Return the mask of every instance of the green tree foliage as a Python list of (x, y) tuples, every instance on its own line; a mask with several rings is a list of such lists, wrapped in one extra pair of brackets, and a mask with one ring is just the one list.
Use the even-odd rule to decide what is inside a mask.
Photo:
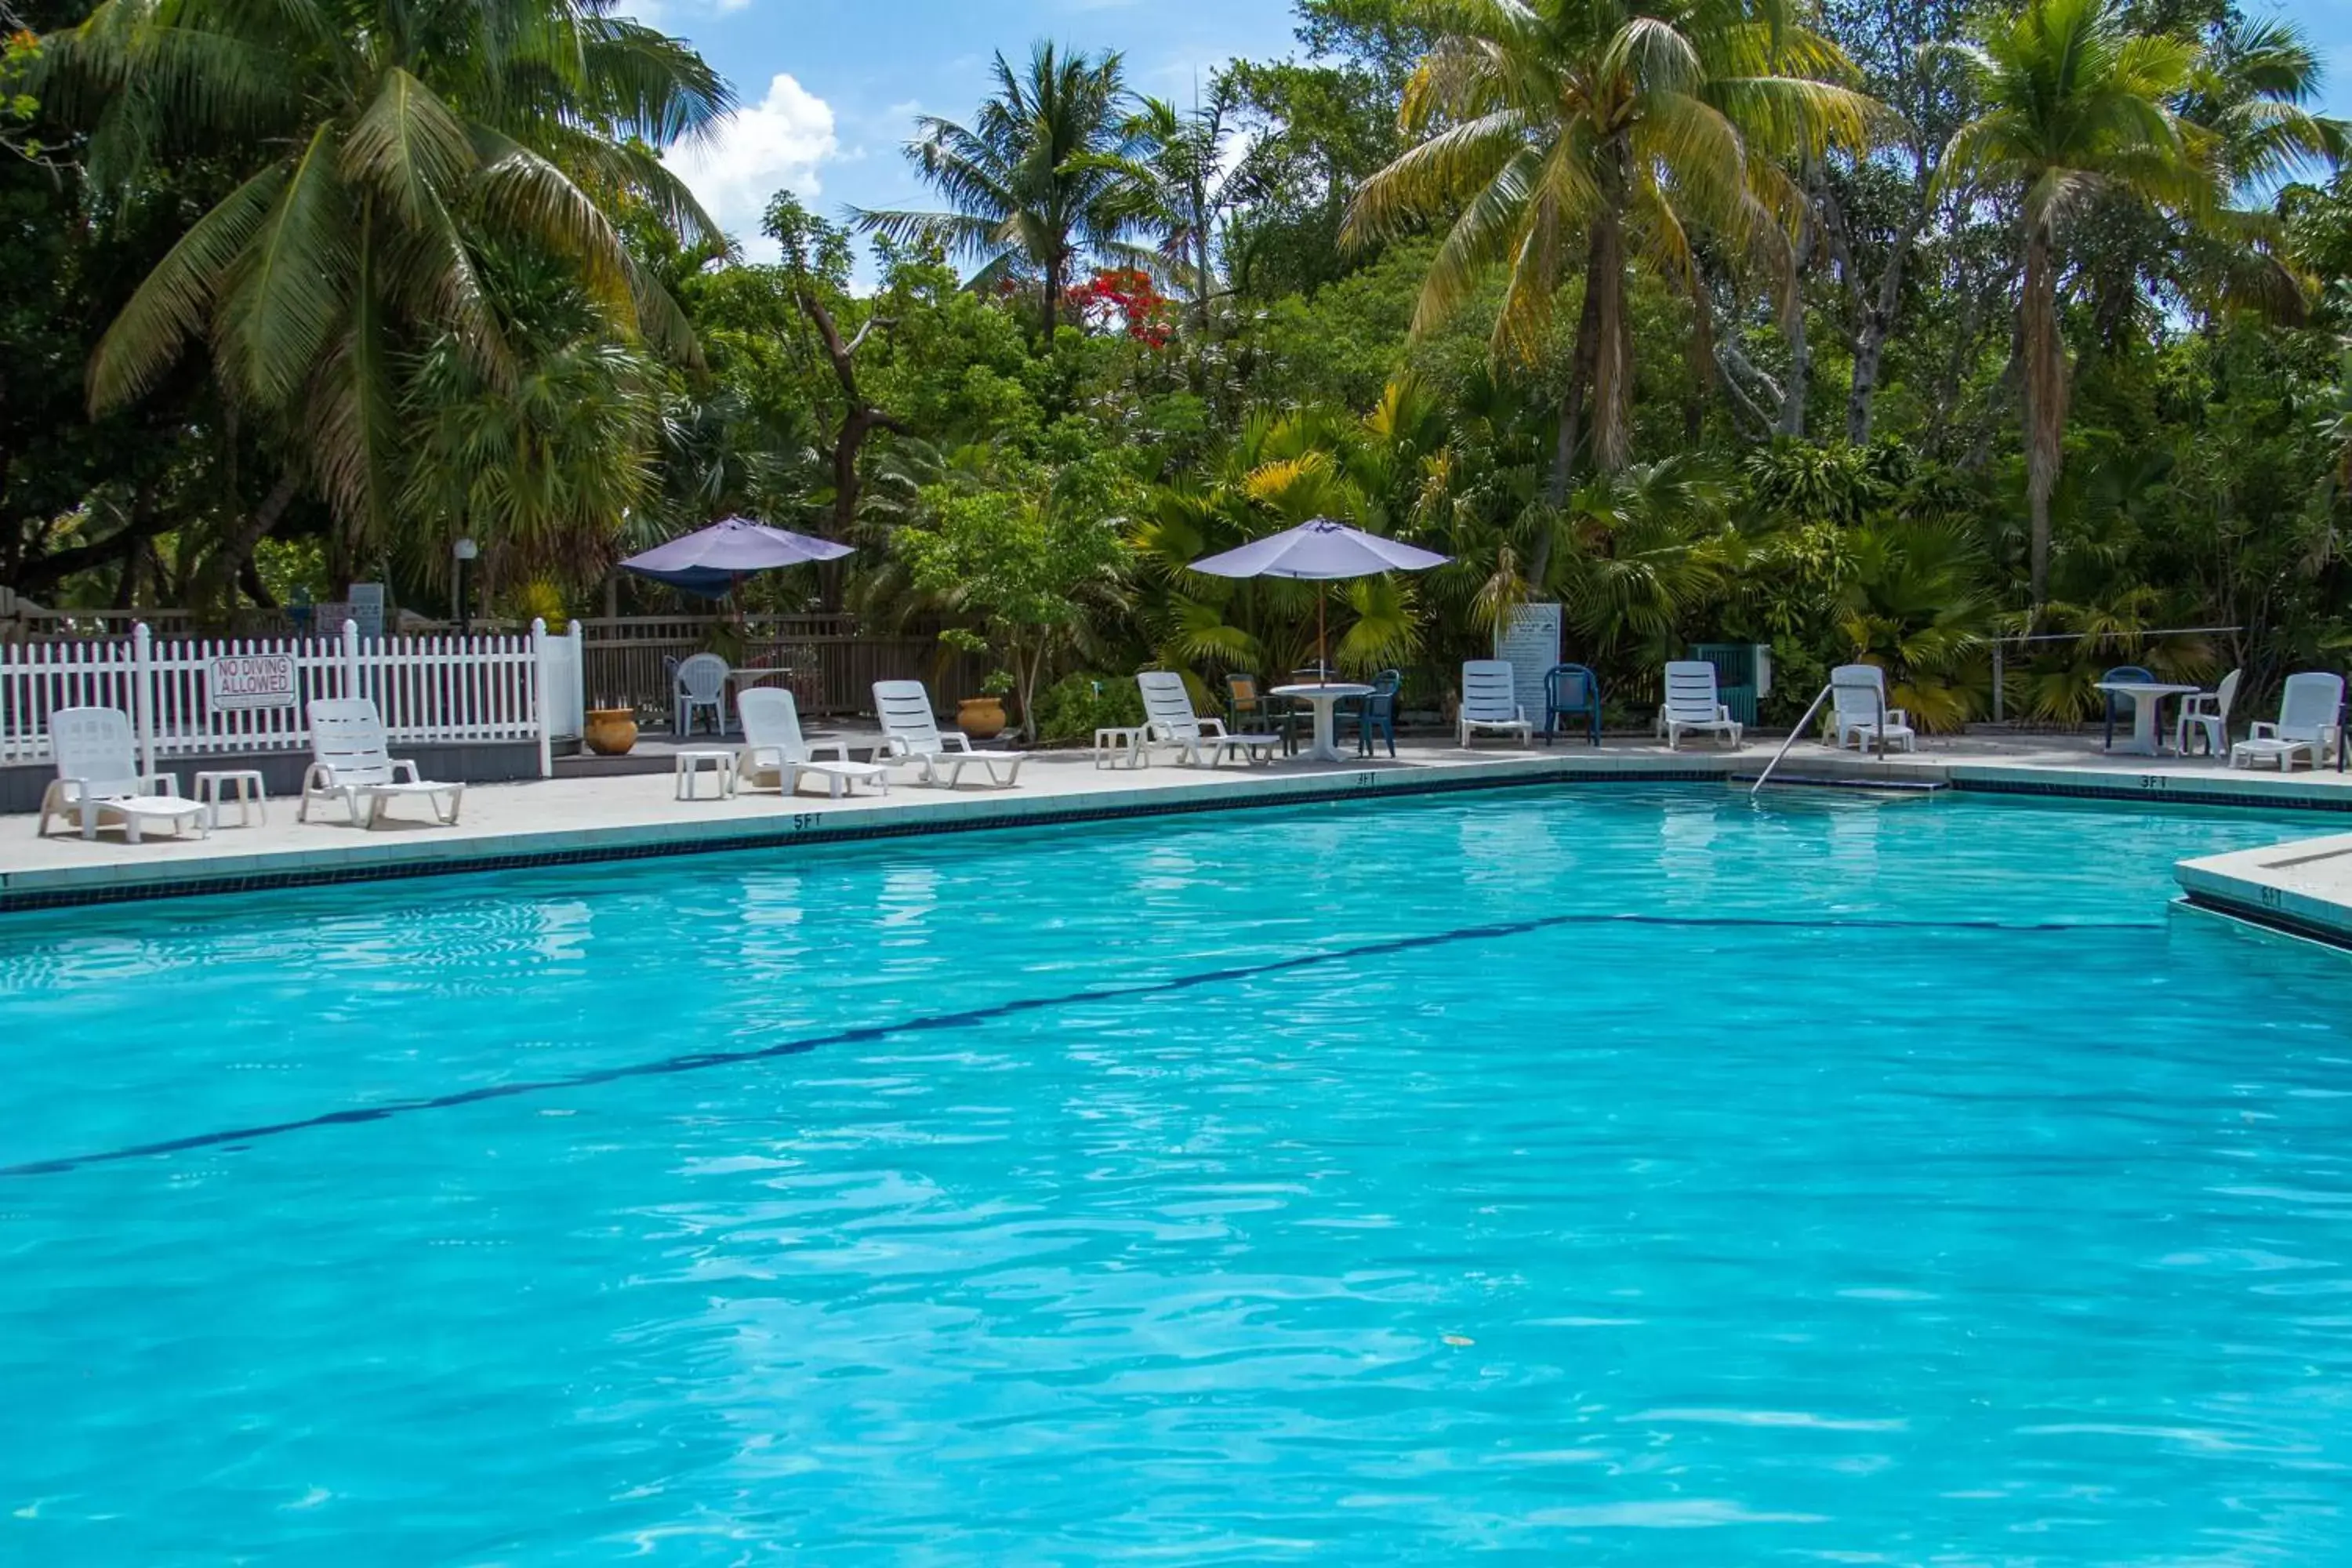
[[(2101, 670), (2128, 661), (2192, 679), (2242, 666), (2253, 704), (2285, 673), (2352, 649), (2352, 194), (2314, 51), (2294, 26), (2206, 0), (2037, 0), (1995, 12), (1948, 0), (1297, 0), (1297, 50), (1209, 72), (1192, 102), (1134, 95), (1114, 54), (1055, 44), (993, 66), (969, 121), (921, 121), (909, 151), (941, 211), (827, 215), (781, 191), (764, 216), (779, 260), (746, 262), (709, 230), (654, 155), (726, 102), (706, 64), (590, 0), (508, 0), (426, 13), (110, 0), (89, 21), (35, 9), (41, 43), (0, 63), (11, 155), (0, 180), (0, 580), (65, 604), (245, 605), (383, 574), (413, 605), (438, 605), (451, 535), (478, 537), (492, 596), (510, 614), (604, 588), (625, 609), (674, 610), (666, 590), (604, 578), (615, 554), (738, 511), (849, 542), (848, 562), (745, 586), (744, 608), (842, 608), (867, 626), (990, 651), (1031, 733), (1077, 736), (1132, 707), (1131, 671), (1172, 667), (1209, 692), (1234, 669), (1276, 679), (1312, 658), (1320, 622), (1347, 671), (1405, 668), (1407, 708), (1433, 707), (1515, 605), (1550, 599), (1621, 716), (1643, 711), (1661, 662), (1701, 640), (1769, 643), (1788, 721), (1834, 663), (1882, 665), (1897, 701), (1937, 728), (1987, 715), (1996, 641), (2031, 624), (2069, 638), (2006, 658), (2009, 711), (2063, 722), (2092, 710)], [(1454, 558), (1433, 573), (1333, 585), (1205, 578), (1191, 561), (1318, 515), (1416, 542)]]

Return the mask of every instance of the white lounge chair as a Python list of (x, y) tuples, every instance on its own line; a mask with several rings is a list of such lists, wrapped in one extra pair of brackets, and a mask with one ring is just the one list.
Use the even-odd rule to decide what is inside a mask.
[(928, 692), (919, 680), (877, 681), (871, 689), (891, 762), (918, 765), (921, 782), (956, 787), (964, 766), (976, 764), (985, 770), (992, 784), (1004, 788), (1015, 784), (1025, 753), (976, 751), (962, 732), (940, 733)]
[[(794, 694), (781, 687), (759, 687), (739, 692), (736, 705), (744, 740), (736, 763), (739, 784), (773, 773), (782, 795), (795, 794), (803, 775), (814, 775), (825, 781), (828, 795), (837, 798), (860, 781), (874, 784), (884, 795), (888, 793), (888, 772), (881, 763), (850, 762), (845, 741), (834, 741), (814, 749), (802, 734)], [(820, 760), (814, 754), (817, 749), (836, 752), (837, 759)]]
[(1469, 750), (1473, 733), (1479, 731), (1517, 734), (1522, 746), (1532, 746), (1533, 726), (1517, 700), (1513, 665), (1495, 658), (1465, 661), (1462, 675), (1463, 689), (1458, 719), (1458, 739), (1461, 749)]
[(1665, 700), (1655, 721), (1670, 750), (1677, 748), (1680, 736), (1685, 731), (1724, 735), (1734, 749), (1740, 747), (1743, 727), (1719, 700), (1717, 669), (1712, 664), (1698, 660), (1668, 661), (1664, 669)]
[(2342, 677), (2328, 672), (2301, 672), (2288, 676), (2282, 696), (2280, 717), (2276, 721), (2257, 721), (2251, 726), (2249, 737), (2231, 749), (2231, 765), (2251, 767), (2263, 761), (2274, 762), (2283, 772), (2291, 770), (2296, 753), (2307, 755), (2315, 771), (2322, 764), (2330, 747), (2337, 742), (2345, 685)]
[(45, 789), (36, 837), (47, 837), (52, 816), (79, 819), (81, 837), (92, 839), (103, 819), (120, 821), (128, 843), (140, 844), (145, 824), (169, 822), (177, 837), (185, 822), (195, 822), (201, 837), (209, 837), (208, 816), (205, 805), (181, 797), (175, 774), (140, 774), (130, 719), (119, 710), (99, 707), (75, 707), (53, 710), (47, 721), (58, 775)]
[(690, 738), (696, 711), (708, 708), (713, 734), (724, 732), (723, 692), (730, 668), (725, 659), (713, 652), (691, 655), (672, 668), (674, 734)]
[(2197, 693), (2182, 698), (2176, 721), (2175, 751), (2187, 757), (2190, 735), (2202, 735), (2209, 756), (2221, 757), (2229, 751), (2228, 721), (2235, 696), (2241, 683), (2242, 671), (2235, 668), (2223, 678), (2215, 691)]
[(464, 784), (421, 780), (414, 760), (389, 758), (385, 729), (375, 703), (368, 699), (322, 700), (310, 701), (307, 710), (312, 739), (313, 761), (305, 773), (298, 819), (306, 822), (312, 799), (342, 799), (353, 823), (371, 828), (377, 826), (385, 802), (404, 798), (424, 798), (440, 824), (454, 825), (458, 821)]
[(1229, 732), (1221, 719), (1198, 717), (1181, 676), (1172, 670), (1139, 671), (1137, 678), (1146, 712), (1146, 745), (1166, 744), (1179, 749), (1179, 762), (1185, 765), (1214, 765), (1230, 755), (1250, 763), (1262, 759), (1270, 762), (1283, 739), (1279, 733)]
[(1916, 750), (1916, 736), (1905, 710), (1887, 707), (1885, 672), (1877, 667), (1863, 663), (1836, 667), (1831, 673), (1834, 745), (1842, 751), (1851, 742), (1858, 750), (1868, 751), (1874, 742), (1883, 749), (1891, 744), (1907, 752)]

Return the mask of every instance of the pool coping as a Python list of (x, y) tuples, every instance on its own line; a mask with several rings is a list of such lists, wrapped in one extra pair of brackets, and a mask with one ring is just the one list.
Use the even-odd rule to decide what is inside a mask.
[[(1409, 768), (1346, 769), (1291, 775), (1246, 773), (1068, 794), (993, 792), (909, 800), (905, 795), (827, 803), (828, 808), (749, 818), (582, 825), (490, 837), (401, 837), (190, 860), (60, 866), (0, 872), (0, 915), (115, 903), (511, 869), (841, 843), (1492, 789), (1619, 783), (1752, 783), (1768, 759), (1754, 753), (1654, 752), (1477, 757), (1424, 762)], [(1785, 781), (1791, 785), (1884, 786), (1927, 799), (1937, 784), (1959, 792), (2208, 806), (2352, 812), (2352, 789), (2288, 779), (2147, 774), (1919, 758), (1810, 758)], [(2183, 862), (2179, 876), (2190, 901), (2213, 905), (2233, 900), (2261, 910), (2263, 894), (2240, 889), (2208, 861)], [(2352, 946), (2352, 879), (2342, 906), (2318, 901), (2302, 919), (2328, 939)]]

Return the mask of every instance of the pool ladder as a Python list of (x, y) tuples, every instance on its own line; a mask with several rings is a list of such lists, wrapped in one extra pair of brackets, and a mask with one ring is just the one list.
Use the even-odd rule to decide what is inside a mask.
[[(1751, 799), (1764, 787), (1789, 751), (1800, 737), (1807, 733), (1822, 705), (1840, 688), (1834, 679), (1821, 689), (1769, 763), (1750, 787)], [(1876, 710), (1874, 736), (1879, 759), (1885, 760), (1885, 699), (1883, 688), (1877, 683), (1853, 682), (1845, 689), (1852, 690), (1867, 691)]]

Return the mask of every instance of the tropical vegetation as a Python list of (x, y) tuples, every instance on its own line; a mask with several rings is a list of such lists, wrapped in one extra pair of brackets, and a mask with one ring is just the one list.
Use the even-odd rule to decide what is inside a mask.
[[(1834, 662), (1884, 665), (1903, 704), (1941, 728), (1988, 716), (2000, 639), (2011, 716), (2070, 721), (2110, 663), (2196, 676), (2242, 664), (2255, 689), (2352, 647), (2343, 543), (2352, 497), (2352, 136), (2323, 111), (2319, 58), (2293, 23), (2203, 0), (1298, 0), (1292, 57), (1231, 62), (1185, 103), (1144, 97), (1103, 39), (1008, 48), (975, 83), (971, 113), (918, 121), (905, 151), (930, 206), (827, 215), (779, 191), (758, 237), (721, 235), (662, 155), (710, 132), (733, 104), (719, 65), (598, 1), (41, 0), (0, 63), (0, 584), (58, 607), (187, 605), (225, 625), (376, 579), (415, 608), (445, 605), (450, 542), (478, 542), (483, 613), (677, 606), (668, 591), (612, 575), (629, 549), (737, 511), (854, 544), (847, 565), (746, 586), (745, 608), (827, 610), (986, 652), (1024, 722), (1074, 731), (1116, 709), (1131, 669), (1282, 672), (1312, 657), (1320, 616), (1343, 668), (1406, 670), (1408, 707), (1443, 705), (1451, 670), (1519, 603), (1560, 603), (1570, 646), (1625, 711), (1642, 709), (1659, 662), (1698, 641), (1765, 644), (1797, 701)], [(1187, 563), (1309, 517), (1333, 517), (1446, 552), (1447, 568), (1335, 587), (1207, 578)]]

